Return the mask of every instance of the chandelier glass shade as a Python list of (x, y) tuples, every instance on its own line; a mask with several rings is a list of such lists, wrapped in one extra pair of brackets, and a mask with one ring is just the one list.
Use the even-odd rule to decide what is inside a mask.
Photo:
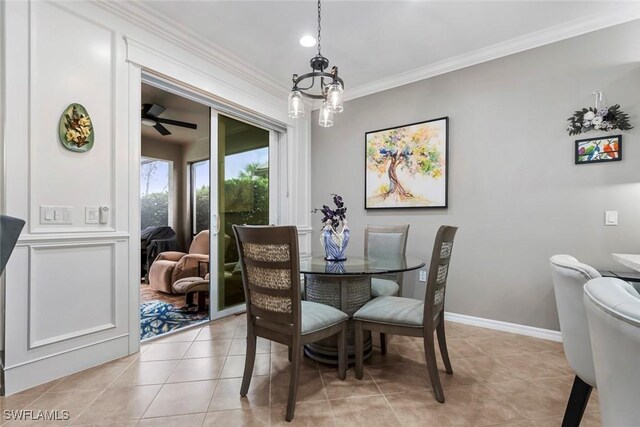
[(299, 90), (292, 90), (289, 96), (288, 102), (289, 108), (289, 117), (294, 118), (304, 118), (305, 114), (305, 109), (302, 94)]
[(305, 113), (304, 97), (314, 100), (321, 100), (322, 104), (319, 115), (319, 125), (323, 127), (329, 127), (333, 125), (333, 114), (343, 112), (343, 100), (344, 82), (338, 75), (338, 68), (334, 65), (329, 72), (325, 71), (329, 66), (329, 60), (321, 54), (321, 4), (318, 0), (318, 32), (317, 45), (318, 53), (310, 60), (311, 72), (302, 75), (294, 74), (292, 80), (293, 86), (288, 99), (289, 118), (303, 118)]
[(318, 124), (322, 127), (329, 127), (333, 126), (333, 112), (330, 110), (329, 105), (327, 100), (324, 100), (321, 107), (319, 111), (319, 120)]

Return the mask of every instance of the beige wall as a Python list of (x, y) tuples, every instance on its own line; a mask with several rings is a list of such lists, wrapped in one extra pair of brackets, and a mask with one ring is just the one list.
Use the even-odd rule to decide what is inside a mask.
[[(569, 253), (598, 268), (623, 269), (611, 260), (611, 252), (640, 252), (640, 52), (636, 42), (640, 37), (640, 22), (632, 22), (347, 102), (332, 128), (319, 128), (315, 111), (312, 132), (312, 206), (319, 207), (330, 201), (329, 193), (339, 192), (346, 201), (352, 235), (349, 252), (354, 255), (363, 252), (363, 224), (411, 223), (407, 253), (428, 259), (436, 230), (440, 224), (459, 225), (447, 294), (447, 311), (554, 330), (559, 329), (548, 260), (555, 253)], [(432, 210), (364, 211), (364, 133), (368, 131), (441, 117), (450, 117), (449, 208)], [(620, 103), (638, 128), (623, 134), (624, 160), (620, 162), (575, 166), (573, 156), (574, 138), (565, 132), (566, 120), (576, 108), (591, 105), (594, 90), (603, 90), (608, 104)], [(424, 284), (415, 281), (416, 274), (408, 274), (405, 283), (407, 296), (424, 297)], [(619, 210), (619, 227), (604, 227), (604, 210)], [(314, 215), (314, 251), (319, 253), (318, 218)], [(591, 132), (585, 138), (599, 135)]]

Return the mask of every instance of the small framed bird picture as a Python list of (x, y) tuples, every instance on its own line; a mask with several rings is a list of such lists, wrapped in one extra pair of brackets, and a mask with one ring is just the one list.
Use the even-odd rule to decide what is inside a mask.
[(610, 136), (576, 140), (575, 143), (575, 164), (584, 164), (617, 161), (622, 160), (622, 135)]

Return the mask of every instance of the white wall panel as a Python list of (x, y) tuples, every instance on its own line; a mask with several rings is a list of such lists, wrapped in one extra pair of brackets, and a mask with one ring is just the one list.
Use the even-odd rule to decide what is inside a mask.
[(29, 345), (30, 349), (99, 331), (115, 328), (115, 278), (115, 242), (90, 242), (62, 245), (51, 245), (31, 246), (30, 251), (30, 271), (32, 272), (29, 285)]
[[(51, 3), (35, 2), (31, 4), (30, 79), (30, 174), (31, 232), (55, 232), (64, 229), (105, 229), (104, 225), (84, 225), (84, 206), (114, 206), (114, 122), (116, 73), (115, 63), (115, 32), (96, 23)], [(67, 150), (60, 142), (57, 130), (60, 116), (70, 103), (81, 103), (87, 110), (93, 122), (95, 139), (93, 149), (84, 153), (78, 153)], [(73, 225), (39, 225), (39, 205), (72, 206)]]
[[(289, 125), (288, 145), (301, 147), (287, 151), (287, 165), (300, 165), (300, 169), (291, 170), (288, 179), (292, 190), (286, 210), (286, 223), (307, 227), (309, 214), (309, 125), (304, 121), (300, 131), (286, 116), (286, 96), (277, 97), (194, 54), (90, 2), (26, 1), (1, 3), (0, 28), (5, 36), (2, 105), (12, 107), (3, 111), (4, 117), (5, 179), (0, 180), (0, 193), (4, 192), (6, 213), (26, 219), (27, 225), (6, 271), (4, 388), (9, 394), (139, 350), (139, 212), (132, 212), (129, 206), (137, 206), (138, 176), (134, 172), (138, 166), (140, 129), (140, 74), (142, 69), (185, 85), (198, 93), (228, 102), (251, 113)], [(95, 127), (95, 145), (88, 153), (67, 152), (58, 139), (58, 121), (64, 109), (73, 102), (86, 106)], [(39, 205), (73, 206), (73, 223), (69, 225), (39, 225)], [(112, 209), (109, 225), (84, 225), (84, 207), (106, 205)], [(140, 41), (130, 49), (128, 57), (126, 39)], [(307, 236), (303, 247), (311, 247)]]

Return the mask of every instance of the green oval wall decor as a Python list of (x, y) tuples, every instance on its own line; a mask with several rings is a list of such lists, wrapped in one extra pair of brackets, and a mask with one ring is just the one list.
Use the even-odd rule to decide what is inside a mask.
[(94, 130), (92, 121), (86, 109), (80, 104), (73, 103), (68, 106), (63, 113), (60, 119), (59, 126), (59, 134), (60, 140), (64, 147), (75, 152), (84, 152), (88, 151), (93, 147), (94, 141)]

